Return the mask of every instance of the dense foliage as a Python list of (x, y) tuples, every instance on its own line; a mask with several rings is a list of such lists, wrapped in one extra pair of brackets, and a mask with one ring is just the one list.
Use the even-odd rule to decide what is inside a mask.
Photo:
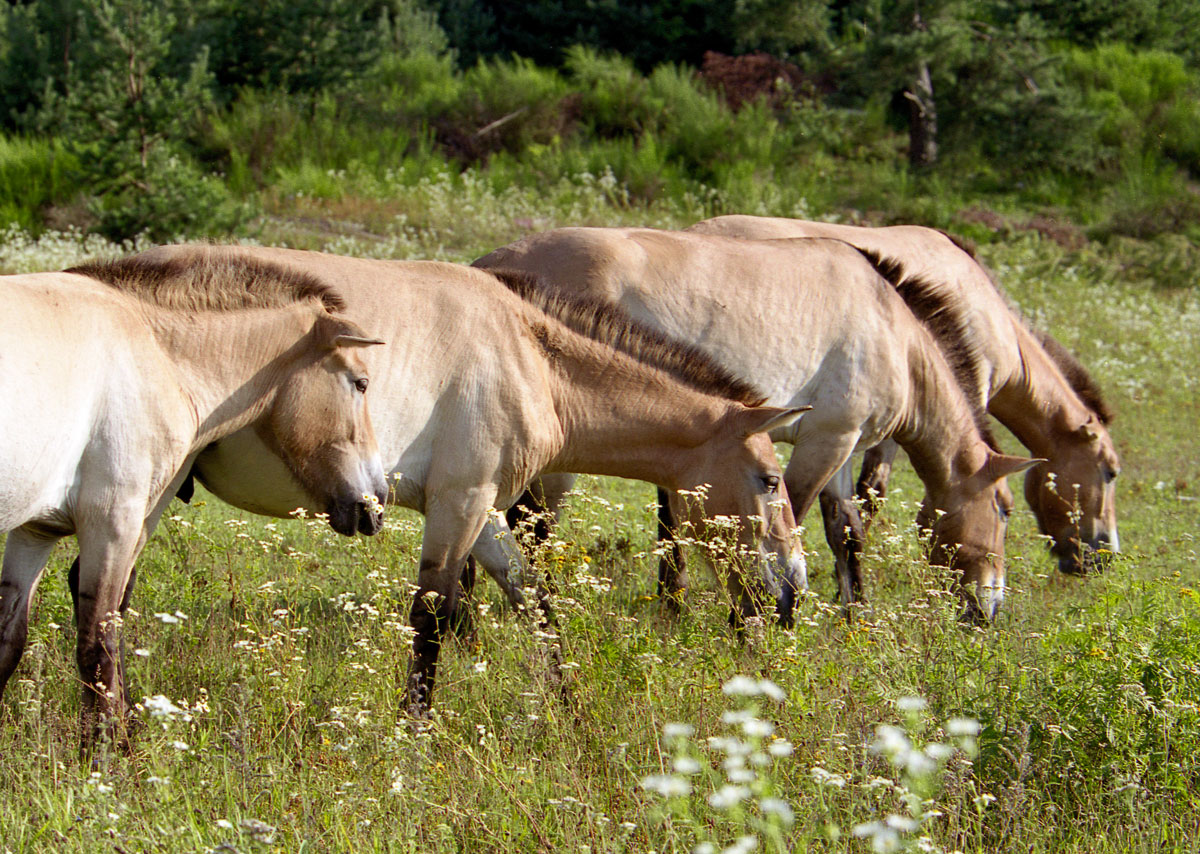
[(893, 216), (952, 226), (947, 198), (980, 199), (991, 209), (1019, 208), (1090, 229), (1094, 237), (1123, 233), (1143, 237), (1195, 227), (1196, 195), (1187, 185), (1200, 168), (1196, 107), (1200, 81), (1193, 47), (1160, 21), (1200, 17), (1195, 0), (1147, 0), (1114, 10), (1103, 0), (1048, 4), (1026, 0), (943, 0), (903, 3), (754, 0), (624, 4), (595, 0), (494, 3), (489, 0), (312, 0), (247, 4), (218, 0), (33, 0), (0, 9), (0, 124), (10, 136), (44, 141), (11, 143), (0, 173), (68, 176), (23, 193), (0, 184), (0, 205), (10, 219), (35, 227), (79, 225), (122, 238), (147, 230), (159, 238), (182, 232), (221, 233), (259, 219), (301, 174), (348, 171), (340, 193), (359, 196), (403, 167), (424, 175), (475, 164), (499, 187), (609, 171), (629, 205), (677, 192), (712, 195), (714, 208), (889, 212)]

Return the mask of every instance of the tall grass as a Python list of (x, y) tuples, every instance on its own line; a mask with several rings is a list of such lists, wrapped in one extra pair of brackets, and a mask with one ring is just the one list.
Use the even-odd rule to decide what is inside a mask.
[[(832, 566), (813, 515), (806, 522), (813, 592), (792, 631), (754, 624), (740, 641), (726, 629), (727, 602), (712, 575), (697, 570), (684, 615), (672, 618), (654, 598), (653, 491), (641, 484), (588, 478), (539, 564), (553, 578), (569, 683), (566, 702), (546, 679), (540, 641), (486, 583), (477, 592), (475, 636), (444, 648), (434, 718), (426, 724), (404, 718), (400, 683), (410, 640), (406, 625), (420, 543), (421, 517), (392, 511), (379, 538), (346, 540), (314, 520), (268, 520), (231, 510), (202, 493), (192, 506), (173, 504), (144, 554), (126, 630), (134, 687), (145, 725), (132, 758), (103, 752), (95, 768), (78, 760), (71, 604), (63, 582), (73, 548), (60, 547), (40, 588), (25, 658), (2, 703), (0, 769), (14, 795), (0, 802), (0, 837), (12, 852), (121, 850), (638, 851), (749, 850), (751, 836), (761, 851), (959, 850), (964, 851), (1191, 851), (1197, 832), (1200, 737), (1200, 578), (1196, 558), (1200, 448), (1194, 424), (1200, 300), (1195, 289), (1163, 290), (1150, 279), (1129, 279), (1122, 258), (1093, 247), (1073, 253), (1031, 235), (981, 250), (1024, 311), (1079, 353), (1101, 379), (1119, 414), (1113, 429), (1125, 465), (1118, 491), (1123, 554), (1107, 574), (1081, 580), (1058, 575), (1023, 507), (1013, 517), (1007, 548), (1012, 589), (998, 625), (981, 631), (959, 625), (949, 579), (927, 566), (912, 527), (921, 485), (905, 468), (868, 538), (864, 569), (870, 606), (850, 625), (833, 608)], [(445, 257), (469, 258), (504, 197), (477, 177), (464, 184), (432, 183), (424, 191)], [(780, 691), (745, 698), (721, 689), (765, 679)], [(953, 718), (978, 722), (973, 750), (947, 754), (966, 734)], [(454, 230), (447, 219), (457, 198), (472, 206)], [(603, 192), (593, 187), (595, 207), (589, 215), (604, 223)], [(558, 214), (527, 201), (526, 213), (551, 221)], [(34, 243), (8, 254), (35, 263)], [(55, 267), (64, 250), (44, 244)]]
[(0, 137), (0, 223), (14, 224), (28, 230), (40, 225), (45, 206), (68, 201), (78, 189), (71, 173), (79, 164), (59, 143), (50, 140)]

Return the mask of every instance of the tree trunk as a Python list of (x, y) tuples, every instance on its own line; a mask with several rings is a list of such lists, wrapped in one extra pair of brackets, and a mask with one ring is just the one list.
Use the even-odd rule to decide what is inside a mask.
[(921, 61), (911, 87), (905, 94), (909, 102), (909, 133), (910, 137), (909, 154), (909, 164), (915, 168), (923, 168), (933, 165), (937, 158), (937, 117), (932, 82), (928, 65), (925, 61)]

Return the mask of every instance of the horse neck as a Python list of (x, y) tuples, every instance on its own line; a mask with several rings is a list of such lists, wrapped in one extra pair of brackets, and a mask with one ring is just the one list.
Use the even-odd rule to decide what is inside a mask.
[(306, 348), (300, 341), (311, 326), (311, 308), (298, 304), (282, 308), (188, 314), (151, 308), (149, 323), (165, 356), (175, 365), (181, 389), (188, 399), (196, 420), (196, 447), (201, 447), (233, 433), (257, 420), (269, 409), (280, 380)]
[(1083, 402), (1046, 351), (1021, 323), (1016, 323), (1021, 364), (1009, 381), (1000, 387), (989, 403), (989, 411), (1016, 436), (1023, 445), (1038, 456), (1051, 456), (1070, 431), (1087, 420), (1091, 410)]
[(553, 399), (563, 431), (562, 446), (548, 470), (607, 475), (644, 480), (672, 490), (687, 485), (681, 479), (697, 447), (711, 437), (715, 426), (737, 403), (697, 391), (661, 370), (588, 341), (590, 345), (570, 347), (555, 357), (558, 380)]
[(904, 449), (930, 495), (938, 496), (979, 470), (986, 461), (989, 449), (965, 393), (933, 342), (929, 341), (925, 347), (915, 346), (910, 358), (910, 369), (912, 373), (912, 392), (901, 430), (893, 437)]

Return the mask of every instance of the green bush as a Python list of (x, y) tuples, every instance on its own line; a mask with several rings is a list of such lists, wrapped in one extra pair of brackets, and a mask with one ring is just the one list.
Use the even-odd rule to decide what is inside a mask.
[(244, 194), (272, 184), (281, 172), (313, 165), (323, 170), (358, 170), (380, 174), (399, 167), (410, 154), (428, 149), (428, 140), (421, 137), (418, 122), (409, 121), (405, 116), (381, 109), (377, 104), (363, 104), (350, 94), (288, 95), (247, 88), (230, 108), (209, 117), (206, 144), (211, 153), (227, 161), (230, 189)]
[(227, 233), (239, 226), (250, 214), (249, 207), (232, 199), (226, 186), (218, 177), (206, 175), (190, 157), (164, 144), (151, 149), (144, 167), (95, 197), (89, 208), (98, 221), (95, 229), (116, 242), (143, 233), (154, 241), (164, 241), (183, 236), (200, 236)]
[(1200, 77), (1185, 67), (1181, 57), (1158, 50), (1136, 51), (1123, 44), (1071, 50), (1066, 57), (1065, 72), (1071, 83), (1083, 92), (1087, 108), (1095, 113), (1100, 122), (1096, 132), (1098, 141), (1113, 161), (1135, 162), (1146, 156), (1168, 158), (1195, 175), (1200, 175)]

